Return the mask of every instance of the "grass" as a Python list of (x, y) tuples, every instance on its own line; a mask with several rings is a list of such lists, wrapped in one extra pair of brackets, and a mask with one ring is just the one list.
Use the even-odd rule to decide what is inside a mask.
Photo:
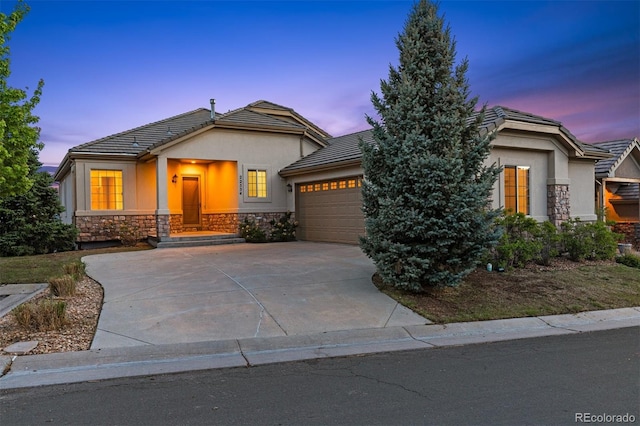
[(65, 252), (31, 256), (13, 257), (0, 257), (0, 284), (46, 283), (50, 278), (69, 273), (73, 274), (65, 265), (74, 263), (81, 264), (81, 258), (89, 255), (127, 251), (133, 251), (149, 249), (152, 248), (145, 244), (140, 244), (134, 247), (116, 247), (86, 250), (71, 251)]
[(548, 267), (532, 267), (500, 273), (476, 269), (459, 287), (434, 290), (427, 293), (417, 294), (400, 291), (390, 287), (381, 285), (379, 278), (374, 276), (374, 282), (383, 292), (414, 311), (436, 323), (447, 323), (560, 314), (576, 313), (585, 311), (640, 306), (640, 274), (638, 270), (627, 266), (610, 262), (602, 262), (586, 264), (575, 264), (566, 262)]

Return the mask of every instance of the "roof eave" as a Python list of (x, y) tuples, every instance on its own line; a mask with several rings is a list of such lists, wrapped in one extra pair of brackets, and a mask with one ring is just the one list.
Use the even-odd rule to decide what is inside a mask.
[(289, 170), (282, 170), (278, 172), (281, 177), (289, 177), (306, 174), (314, 172), (319, 172), (337, 169), (337, 168), (341, 168), (353, 166), (361, 166), (361, 157), (357, 157), (359, 158), (338, 161), (311, 166), (297, 168)]

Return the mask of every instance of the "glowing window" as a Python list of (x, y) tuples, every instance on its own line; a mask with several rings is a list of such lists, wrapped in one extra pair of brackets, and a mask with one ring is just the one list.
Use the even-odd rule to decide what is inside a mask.
[(250, 169), (247, 173), (248, 196), (255, 198), (267, 198), (267, 171), (265, 170)]
[(338, 182), (334, 181), (330, 183), (330, 189), (332, 190), (336, 190), (337, 188), (337, 183)]
[(339, 181), (339, 188), (341, 189), (345, 189), (346, 187), (346, 181)]
[(122, 170), (91, 170), (90, 174), (91, 198), (91, 210), (123, 210), (123, 195)]
[(325, 191), (329, 190), (329, 183), (323, 183), (322, 186), (322, 190)]
[(321, 185), (319, 184), (315, 184), (314, 186), (314, 190), (316, 191), (320, 191), (321, 189)]
[(505, 205), (505, 210), (516, 213), (530, 214), (529, 185), (529, 167), (517, 166), (504, 166), (504, 183)]
[(355, 188), (356, 186), (356, 180), (354, 179), (352, 179), (348, 181), (348, 188)]
[(306, 186), (302, 185), (301, 187), (300, 185), (300, 192), (302, 193), (306, 192)]

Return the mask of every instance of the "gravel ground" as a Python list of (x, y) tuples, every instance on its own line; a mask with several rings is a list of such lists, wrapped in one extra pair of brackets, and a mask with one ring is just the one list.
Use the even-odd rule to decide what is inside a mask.
[[(101, 309), (103, 297), (103, 290), (100, 284), (86, 277), (77, 283), (76, 293), (73, 297), (56, 298), (67, 302), (66, 312), (67, 324), (59, 330), (39, 332), (28, 331), (19, 326), (13, 315), (9, 313), (0, 319), (0, 348), (4, 348), (14, 343), (24, 341), (38, 341), (39, 345), (29, 354), (42, 354), (73, 351), (89, 350), (96, 329)], [(51, 295), (46, 291), (41, 295), (31, 300), (34, 301)]]

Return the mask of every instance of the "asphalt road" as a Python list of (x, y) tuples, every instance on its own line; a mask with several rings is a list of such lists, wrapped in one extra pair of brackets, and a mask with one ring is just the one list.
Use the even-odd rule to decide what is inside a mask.
[(37, 424), (130, 424), (134, 425), (251, 424), (441, 424), (464, 425), (576, 424), (576, 415), (583, 419), (598, 420), (598, 416), (630, 415), (640, 424), (640, 327), (455, 347), (269, 365), (97, 382), (2, 391), (0, 395), (0, 425)]

